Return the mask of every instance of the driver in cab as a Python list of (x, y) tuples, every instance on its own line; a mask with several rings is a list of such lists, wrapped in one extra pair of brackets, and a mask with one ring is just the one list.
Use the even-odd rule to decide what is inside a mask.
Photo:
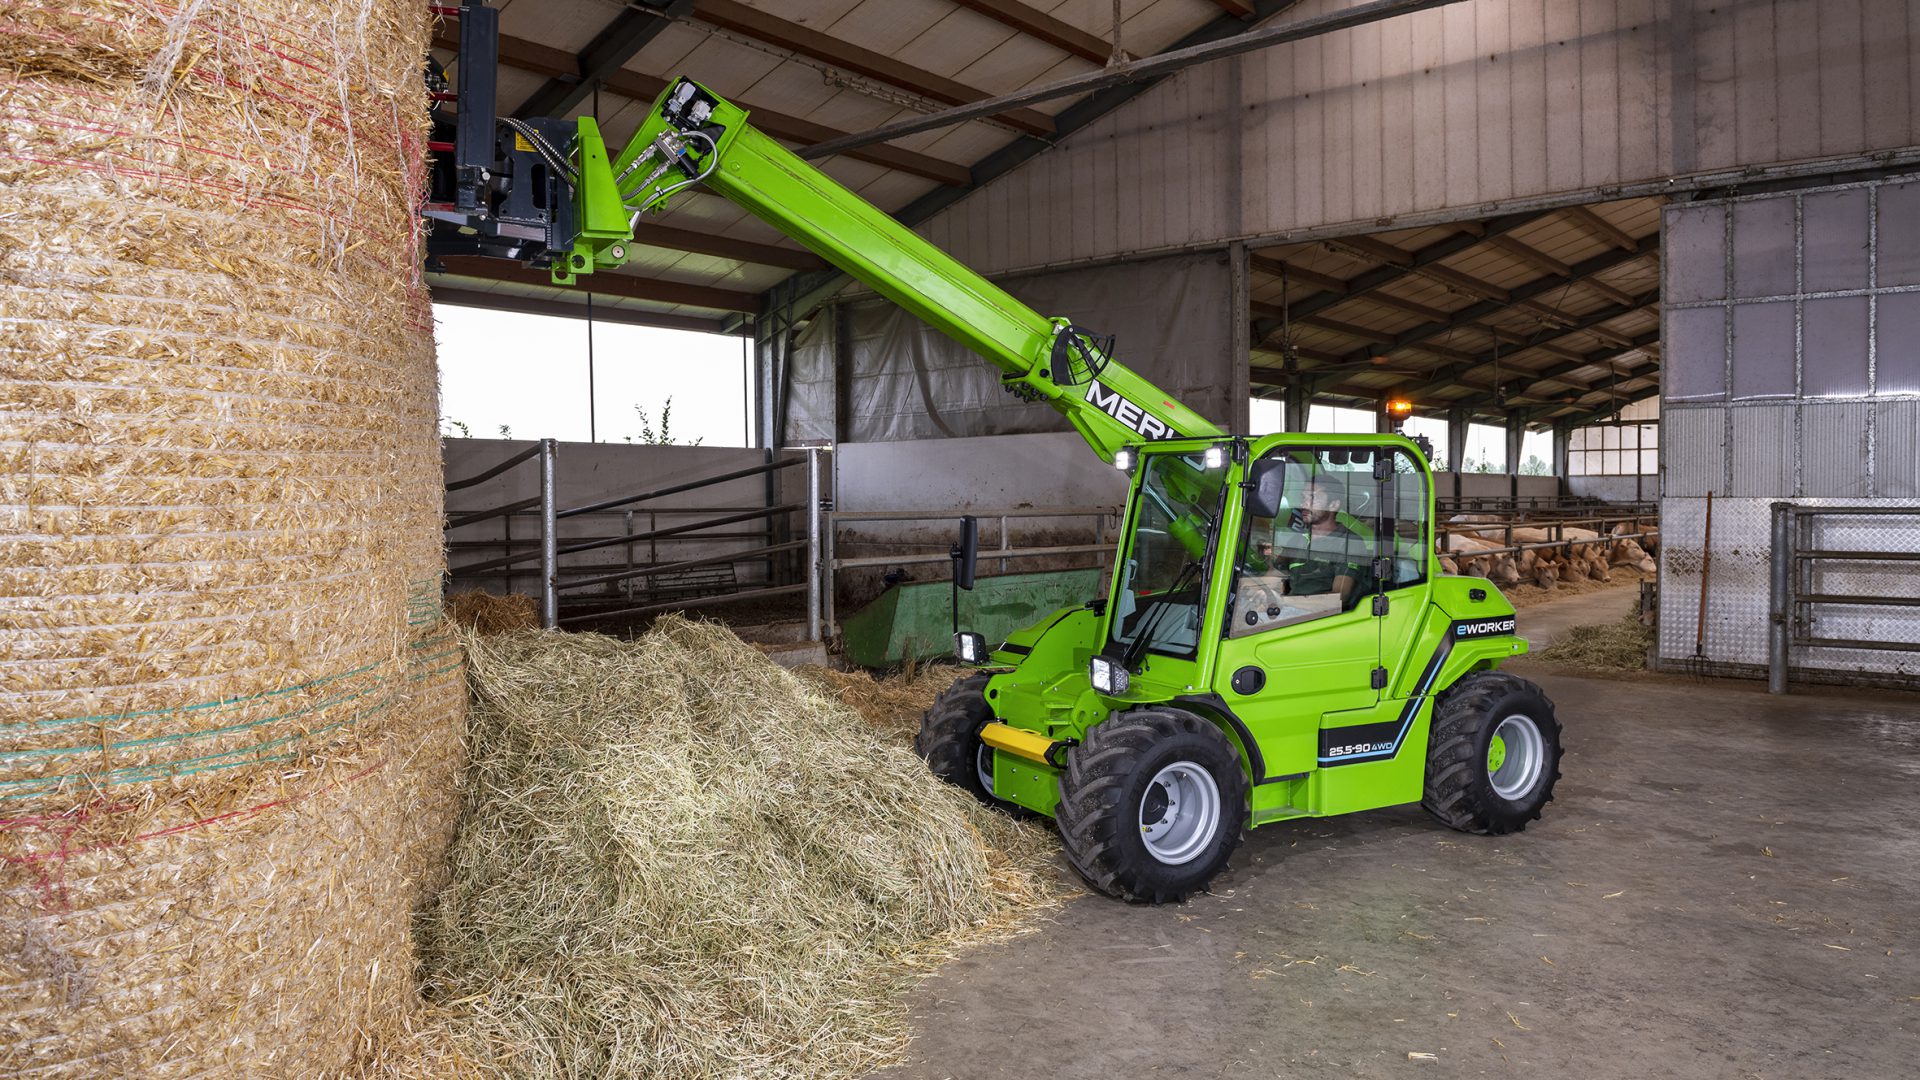
[(1239, 590), (1235, 631), (1241, 633), (1339, 612), (1356, 593), (1365, 562), (1365, 541), (1338, 520), (1342, 504), (1340, 486), (1311, 479), (1302, 488), (1285, 528), (1273, 530), (1267, 543), (1256, 526), (1253, 545), (1257, 555), (1243, 575)]

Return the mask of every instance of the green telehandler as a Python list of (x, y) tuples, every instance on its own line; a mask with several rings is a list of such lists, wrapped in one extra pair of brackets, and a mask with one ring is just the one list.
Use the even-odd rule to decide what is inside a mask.
[[(1274, 434), (1255, 438), (1227, 434), (1113, 359), (1111, 346), (1063, 319), (1040, 316), (754, 128), (745, 112), (690, 79), (667, 87), (622, 152), (610, 157), (593, 121), (498, 121), (483, 113), (457, 140), (485, 139), (487, 183), (430, 206), (430, 251), (506, 255), (549, 270), (560, 284), (624, 262), (638, 218), (696, 184), (736, 203), (1000, 367), (1007, 391), (1059, 410), (1097, 453), (1131, 477), (1108, 595), (1052, 613), (993, 647), (973, 633), (956, 633), (957, 658), (981, 669), (954, 683), (926, 714), (914, 746), (936, 774), (986, 802), (1052, 817), (1070, 861), (1094, 888), (1134, 902), (1176, 902), (1205, 887), (1224, 867), (1247, 827), (1418, 802), (1449, 827), (1488, 835), (1518, 831), (1540, 816), (1559, 776), (1560, 732), (1551, 701), (1533, 684), (1498, 670), (1502, 661), (1525, 651), (1512, 607), (1489, 581), (1441, 575), (1434, 551), (1433, 477), (1421, 447), (1401, 435)], [(523, 180), (548, 185), (541, 200), (514, 186)]]

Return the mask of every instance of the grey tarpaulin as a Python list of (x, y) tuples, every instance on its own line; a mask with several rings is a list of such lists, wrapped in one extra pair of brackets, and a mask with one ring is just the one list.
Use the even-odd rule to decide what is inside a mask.
[[(842, 301), (844, 314), (828, 307), (800, 335), (793, 350), (786, 441), (821, 440), (864, 442), (1070, 430), (1065, 418), (1048, 407), (1018, 402), (1001, 388), (999, 369), (891, 303), (869, 295)], [(1065, 316), (1097, 336), (1115, 335), (1117, 358), (1211, 420), (1229, 426), (1234, 365), (1247, 362), (1232, 355), (1233, 325), (1243, 314), (1234, 310), (1228, 260), (1222, 252), (1019, 277), (1000, 282), (1011, 294), (1047, 316)], [(837, 431), (835, 401), (837, 336), (844, 327), (848, 337), (844, 394)]]

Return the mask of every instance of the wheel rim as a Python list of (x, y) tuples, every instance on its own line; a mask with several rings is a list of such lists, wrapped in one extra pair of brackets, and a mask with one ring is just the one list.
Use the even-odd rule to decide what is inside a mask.
[(976, 747), (976, 776), (983, 790), (989, 795), (994, 795), (994, 764), (992, 748), (983, 743), (978, 743)]
[(1531, 792), (1538, 782), (1543, 770), (1545, 755), (1544, 740), (1536, 723), (1528, 716), (1516, 714), (1504, 718), (1496, 728), (1490, 741), (1487, 764), (1490, 781), (1496, 795), (1509, 800), (1518, 800)]
[(1211, 843), (1219, 825), (1221, 801), (1217, 784), (1207, 770), (1192, 762), (1180, 761), (1166, 766), (1153, 777), (1142, 796), (1139, 811), (1140, 831), (1147, 851), (1158, 862), (1169, 865), (1184, 864), (1199, 856)]

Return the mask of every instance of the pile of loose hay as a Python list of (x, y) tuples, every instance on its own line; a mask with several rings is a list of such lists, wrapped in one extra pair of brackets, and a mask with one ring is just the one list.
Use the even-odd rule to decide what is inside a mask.
[(879, 731), (909, 745), (918, 730), (921, 718), (937, 696), (966, 672), (947, 665), (909, 667), (892, 675), (879, 678), (863, 671), (845, 672), (826, 667), (808, 666), (797, 669), (799, 674), (820, 684), (843, 704), (856, 711)]
[(523, 594), (496, 595), (477, 590), (457, 593), (447, 598), (445, 610), (449, 621), (480, 634), (497, 634), (516, 630), (535, 629), (540, 626), (538, 606), (534, 597)]
[(778, 668), (721, 626), (667, 616), (638, 641), (536, 632), (469, 638), (473, 698), (465, 808), (453, 854), (453, 882), (423, 921), (424, 984), (453, 1043), (501, 1076), (853, 1077), (896, 1059), (906, 1040), (901, 989), (961, 945), (1014, 932), (1018, 915), (1053, 903), (1063, 892), (1050, 833), (981, 807), (809, 680)]
[(1572, 627), (1553, 644), (1535, 655), (1541, 660), (1595, 670), (1644, 671), (1653, 633), (1653, 628), (1641, 624), (1639, 615), (1633, 614), (1611, 623)]

